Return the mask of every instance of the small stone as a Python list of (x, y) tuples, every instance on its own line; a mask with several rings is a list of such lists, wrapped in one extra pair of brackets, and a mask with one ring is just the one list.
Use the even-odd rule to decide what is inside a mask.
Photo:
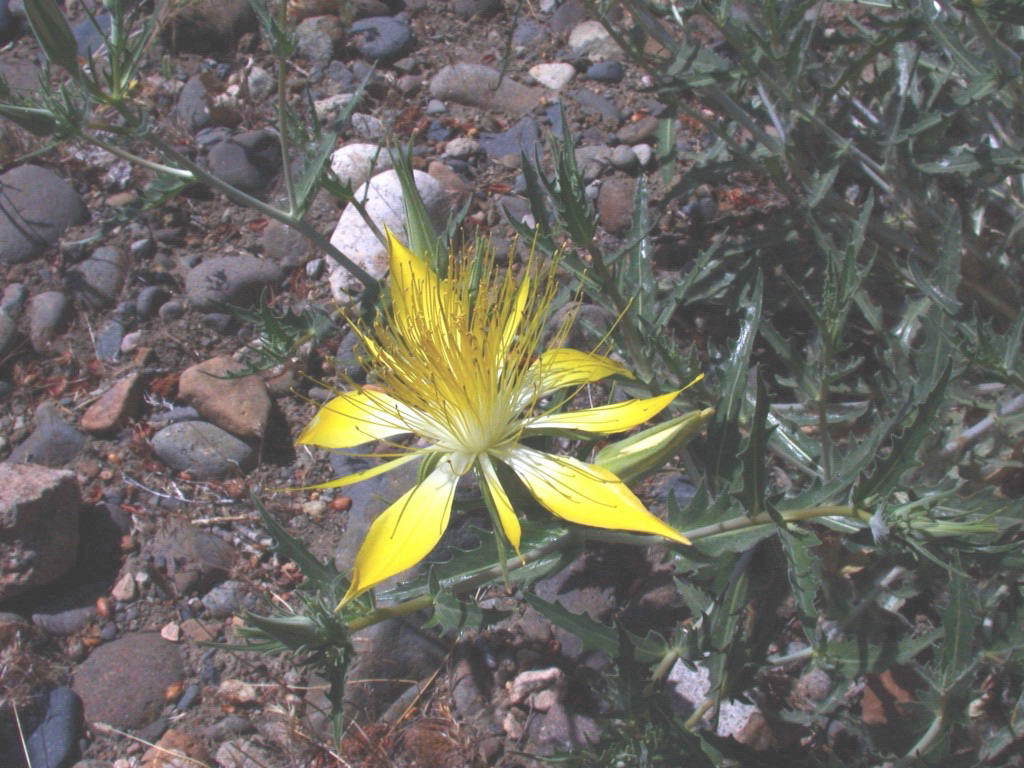
[(265, 257), (287, 269), (299, 266), (305, 261), (308, 256), (310, 248), (310, 241), (300, 233), (287, 225), (275, 220), (270, 222), (263, 233), (262, 245)]
[(35, 165), (21, 165), (0, 175), (0, 188), (4, 189), (0, 201), (0, 263), (21, 263), (37, 257), (46, 249), (54, 245), (68, 227), (81, 223), (87, 218), (87, 210), (75, 189), (66, 181), (49, 170)]
[(616, 126), (622, 121), (622, 113), (613, 100), (604, 94), (597, 93), (587, 87), (571, 90), (568, 95), (587, 113), (600, 116), (606, 124)]
[(389, 16), (380, 16), (361, 19), (353, 23), (350, 28), (350, 34), (356, 48), (361, 56), (371, 60), (389, 61), (402, 57), (412, 44), (412, 33), (407, 23), (401, 19)]
[(176, 622), (169, 622), (162, 627), (160, 631), (161, 637), (169, 642), (176, 643), (181, 639), (181, 630), (180, 625)]
[(131, 418), (136, 415), (141, 404), (142, 382), (141, 373), (135, 372), (119, 380), (95, 401), (83, 415), (80, 422), (82, 429), (93, 434), (102, 434), (118, 430)]
[(256, 196), (261, 196), (266, 192), (280, 168), (280, 150), (277, 136), (267, 131), (259, 130), (241, 133), (229, 140), (217, 143), (209, 152), (208, 161), (210, 171), (223, 181), (246, 193)]
[(29, 303), (28, 311), (29, 325), (29, 336), (33, 349), (40, 354), (45, 354), (49, 351), (53, 340), (66, 318), (68, 307), (68, 300), (64, 293), (57, 291), (48, 291), (33, 296)]
[(593, 20), (587, 20), (575, 26), (569, 36), (568, 45), (577, 57), (586, 57), (595, 62), (617, 57), (622, 55), (622, 50), (599, 21)]
[(185, 281), (187, 295), (193, 306), (203, 311), (217, 311), (219, 302), (239, 305), (248, 305), (254, 302), (265, 287), (278, 283), (283, 277), (283, 270), (271, 261), (248, 255), (217, 257), (207, 259), (189, 271)]
[(618, 141), (624, 144), (636, 144), (654, 136), (657, 130), (659, 121), (655, 116), (648, 115), (636, 120), (628, 123), (618, 130), (616, 134)]
[(178, 387), (179, 397), (195, 407), (201, 415), (219, 427), (240, 437), (262, 439), (269, 420), (271, 405), (270, 399), (262, 380), (256, 375), (240, 377), (236, 375), (244, 367), (229, 357), (221, 356), (202, 362), (187, 369), (180, 375)]
[(32, 463), (53, 467), (63, 466), (77, 457), (85, 445), (86, 436), (64, 421), (57, 406), (51, 402), (44, 402), (37, 408), (35, 413), (36, 427), (30, 435), (13, 450), (8, 460), (11, 464)]
[(214, 123), (213, 116), (209, 107), (209, 96), (202, 75), (198, 74), (192, 76), (186, 83), (179, 94), (174, 110), (174, 116), (178, 123), (189, 132), (194, 133)]
[(149, 258), (156, 252), (156, 242), (152, 239), (147, 237), (141, 238), (132, 242), (129, 247), (129, 251), (132, 257), (139, 260), (144, 260)]
[(575, 76), (576, 70), (571, 64), (558, 62), (556, 63), (541, 63), (530, 68), (529, 73), (538, 83), (552, 90), (559, 91), (569, 84)]
[(587, 68), (585, 75), (589, 79), (601, 82), (618, 83), (624, 76), (625, 70), (621, 62), (613, 60), (605, 60), (603, 61), (596, 61)]
[(12, 318), (18, 317), (28, 297), (28, 290), (24, 284), (17, 282), (13, 282), (6, 285), (3, 291), (2, 298), (0, 298), (0, 310), (6, 313)]
[(124, 323), (119, 319), (111, 319), (104, 324), (96, 335), (94, 342), (96, 357), (104, 362), (115, 362), (120, 358), (121, 344), (127, 330)]
[(210, 423), (201, 421), (187, 421), (169, 425), (155, 434), (152, 439), (153, 450), (161, 460), (173, 469), (187, 472), (196, 479), (212, 479), (226, 476), (234, 472), (247, 471), (254, 463), (255, 455), (251, 447), (229, 433)]
[(354, 97), (352, 93), (340, 93), (314, 102), (314, 110), (318, 120), (325, 124), (325, 126), (337, 128), (342, 115), (347, 107)]
[(638, 158), (633, 149), (625, 145), (618, 145), (613, 150), (610, 159), (611, 165), (616, 168), (622, 170), (633, 170), (638, 164)]
[(387, 130), (383, 122), (375, 116), (364, 113), (355, 113), (351, 115), (351, 126), (353, 134), (358, 138), (370, 141), (379, 141), (385, 138)]
[(182, 6), (177, 0), (161, 0), (155, 13), (157, 18), (168, 20), (161, 30), (161, 37), (165, 45), (174, 52), (224, 56), (229, 57), (233, 55), (239, 39), (244, 35), (259, 30), (256, 16), (247, 0), (191, 0)]
[(496, 110), (512, 114), (525, 114), (543, 102), (544, 90), (518, 83), (495, 69), (477, 64), (463, 63), (445, 66), (432, 77), (430, 84), (430, 93), (434, 98), (451, 100), (464, 105)]
[(340, 47), (345, 36), (345, 31), (340, 19), (334, 15), (321, 15), (304, 19), (295, 28), (296, 47), (298, 54), (315, 64), (325, 65), (333, 59), (336, 52)]
[(276, 82), (273, 76), (265, 69), (257, 65), (253, 65), (249, 70), (247, 74), (247, 82), (249, 94), (253, 101), (259, 103), (269, 97), (276, 90)]
[(135, 599), (137, 592), (137, 588), (133, 572), (125, 572), (114, 585), (111, 590), (111, 597), (115, 600), (122, 602), (129, 602)]
[(59, 611), (44, 613), (33, 613), (32, 618), (33, 624), (41, 629), (49, 635), (61, 637), (77, 633), (89, 624), (97, 614), (94, 606), (80, 606)]
[(424, 112), (429, 116), (434, 116), (446, 113), (447, 109), (442, 101), (438, 99), (432, 99), (428, 101)]
[(601, 173), (611, 163), (612, 148), (605, 145), (594, 145), (577, 148), (574, 155), (576, 164), (586, 182), (594, 181)]
[(171, 300), (163, 304), (158, 311), (159, 319), (166, 323), (169, 323), (179, 319), (185, 314), (185, 306), (179, 301), (175, 300)]
[(651, 146), (645, 143), (641, 143), (633, 146), (632, 149), (637, 159), (640, 166), (644, 168), (648, 167), (653, 157), (653, 150)]
[(521, 18), (513, 30), (512, 39), (513, 45), (520, 46), (528, 46), (541, 43), (548, 34), (548, 30), (544, 25), (533, 19), (529, 18)]
[(598, 198), (598, 210), (600, 223), (610, 234), (620, 234), (628, 229), (632, 222), (636, 182), (631, 178), (615, 177), (607, 180), (602, 184)]
[(100, 646), (75, 671), (73, 687), (84, 703), (86, 720), (91, 723), (98, 722), (106, 723), (122, 729), (134, 729), (150, 723), (158, 717), (164, 705), (164, 693), (169, 685), (180, 682), (184, 676), (183, 662), (177, 647), (162, 639), (155, 631), (127, 635)]
[(274, 759), (267, 750), (247, 739), (235, 739), (221, 744), (215, 756), (217, 765), (221, 768), (261, 768), (274, 765)]
[(461, 137), (450, 140), (445, 147), (444, 156), (456, 158), (467, 158), (477, 153), (480, 149), (480, 145), (478, 141), (467, 137)]
[(242, 600), (246, 591), (245, 586), (242, 582), (229, 580), (217, 585), (201, 598), (202, 603), (212, 618), (225, 618), (235, 614), (242, 608)]
[(212, 760), (204, 744), (194, 735), (186, 731), (172, 728), (167, 730), (155, 745), (145, 752), (142, 758), (142, 768), (194, 768), (198, 765), (207, 765)]
[(539, 126), (534, 118), (528, 116), (522, 118), (506, 130), (499, 133), (481, 132), (479, 140), (480, 146), (489, 157), (495, 159), (503, 158), (511, 155), (518, 158), (523, 154), (532, 159), (535, 155), (539, 141)]
[(217, 693), (218, 698), (225, 703), (234, 706), (245, 706), (257, 703), (259, 700), (259, 695), (256, 688), (252, 684), (236, 679), (227, 679), (222, 682), (219, 687)]
[(169, 291), (163, 287), (154, 285), (145, 287), (140, 291), (136, 301), (137, 311), (140, 319), (149, 319), (155, 316), (163, 305), (170, 297)]

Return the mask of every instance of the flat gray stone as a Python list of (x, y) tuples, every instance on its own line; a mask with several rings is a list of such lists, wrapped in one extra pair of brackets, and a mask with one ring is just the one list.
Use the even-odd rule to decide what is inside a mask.
[(87, 439), (85, 435), (64, 420), (58, 407), (52, 402), (44, 402), (35, 411), (36, 427), (28, 437), (14, 448), (9, 458), (9, 462), (14, 464), (31, 463), (57, 468), (62, 466), (73, 460), (82, 451)]
[(34, 587), (47, 584), (62, 576), (74, 563), (77, 555), (79, 532), (78, 516), (82, 500), (78, 485), (73, 472), (53, 469), (35, 464), (20, 464), (4, 462), (0, 466), (0, 601)]
[(96, 249), (90, 257), (70, 270), (66, 278), (66, 286), (74, 292), (89, 306), (95, 309), (109, 308), (115, 304), (124, 284), (128, 265), (124, 254), (115, 247), (105, 246)]
[(68, 299), (64, 293), (57, 291), (48, 291), (35, 295), (30, 299), (28, 308), (29, 328), (29, 336), (33, 349), (40, 354), (48, 352), (53, 339), (59, 330), (66, 317), (68, 308)]
[(497, 70), (483, 65), (463, 63), (446, 66), (436, 73), (431, 80), (429, 88), (432, 96), (439, 99), (447, 99), (461, 104), (515, 114), (525, 114), (540, 104), (546, 92), (543, 88), (522, 85)]
[(219, 311), (218, 301), (239, 305), (247, 305), (256, 301), (261, 290), (280, 281), (284, 272), (276, 263), (249, 255), (230, 257), (216, 257), (207, 259), (189, 271), (185, 283), (188, 298), (194, 307), (202, 311)]
[(222, 477), (240, 470), (245, 471), (253, 465), (255, 456), (252, 447), (211, 423), (199, 421), (188, 421), (172, 424), (162, 429), (153, 436), (152, 445), (158, 457), (166, 464), (175, 470), (188, 472), (197, 479), (210, 479)]
[(0, 176), (0, 263), (21, 263), (37, 257), (47, 248), (53, 246), (68, 227), (83, 222), (87, 216), (87, 211), (80, 197), (71, 185), (48, 169), (33, 165), (22, 165), (14, 168)]

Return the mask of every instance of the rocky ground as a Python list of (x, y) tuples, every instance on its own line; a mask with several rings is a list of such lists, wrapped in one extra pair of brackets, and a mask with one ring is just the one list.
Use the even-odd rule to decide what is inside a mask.
[[(293, 566), (276, 558), (248, 496), (254, 489), (288, 530), (346, 570), (367, 525), (407, 479), (387, 475), (340, 493), (282, 494), (271, 489), (337, 476), (351, 459), (294, 449), (291, 442), (327, 391), (289, 369), (241, 378), (215, 378), (240, 368), (235, 356), (254, 332), (219, 303), (251, 304), (262, 294), (276, 309), (332, 308), (353, 286), (349, 278), (289, 229), (200, 189), (150, 211), (140, 205), (150, 174), (94, 147), (63, 146), (18, 160), (38, 143), (9, 125), (0, 126), (4, 163), (0, 227), (0, 556), (0, 672), (0, 765), (24, 763), (13, 712), (20, 717), (33, 767), (180, 766), (146, 744), (177, 748), (202, 764), (224, 766), (534, 764), (529, 754), (548, 754), (593, 740), (601, 731), (599, 706), (585, 696), (587, 677), (601, 674), (608, 660), (522, 608), (487, 635), (457, 639), (422, 631), (418, 620), (379, 626), (361, 635), (349, 693), (356, 720), (337, 758), (330, 756), (324, 685), (282, 661), (231, 653), (207, 643), (236, 640), (237, 612), (263, 607), (271, 594), (287, 599), (297, 579)], [(401, 232), (401, 194), (384, 143), (411, 141), (420, 190), (439, 223), (468, 200), (467, 229), (506, 242), (512, 234), (504, 216), (526, 217), (519, 153), (544, 152), (544, 134), (571, 130), (581, 146), (578, 158), (607, 238), (619, 238), (630, 224), (635, 180), (651, 168), (658, 101), (579, 0), (456, 0), (295, 3), (299, 45), (288, 83), (293, 98), (308, 97), (328, 123), (375, 64), (366, 96), (344, 128), (331, 165), (355, 187), (369, 180), (367, 206), (374, 219)], [(281, 200), (280, 157), (275, 135), (273, 66), (245, 0), (197, 0), (169, 23), (149, 58), (141, 84), (159, 132), (222, 177), (258, 198)], [(538, 594), (599, 618), (616, 611), (642, 624), (671, 622), (677, 607), (653, 556), (615, 548), (593, 552), (537, 586)], [(308, 220), (375, 276), (383, 275), (383, 251), (356, 213), (321, 194)], [(15, 91), (36, 89), (41, 55), (15, 1), (0, 0), (0, 68)], [(671, 267), (698, 224), (736, 206), (736, 196), (660, 199), (659, 174), (651, 174), (656, 206), (673, 236), (658, 256)], [(340, 332), (302, 361), (305, 371), (326, 381), (352, 365), (351, 346)], [(67, 3), (81, 54), (100, 45), (78, 2)], [(728, 727), (742, 739), (768, 738), (742, 707)], [(700, 681), (679, 670), (680, 707), (700, 698)], [(685, 481), (672, 475), (647, 491), (655, 507), (670, 487), (686, 492)], [(701, 141), (683, 126), (680, 142)]]

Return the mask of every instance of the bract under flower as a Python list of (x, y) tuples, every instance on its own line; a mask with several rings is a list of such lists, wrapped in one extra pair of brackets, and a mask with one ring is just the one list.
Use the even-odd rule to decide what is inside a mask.
[(317, 488), (337, 487), (359, 482), (420, 457), (431, 459), (430, 472), (374, 521), (356, 557), (351, 584), (343, 603), (422, 560), (437, 545), (449, 522), (456, 485), (463, 474), (475, 470), (505, 538), (519, 552), (520, 524), (495, 467), (499, 462), (515, 473), (543, 507), (571, 523), (657, 535), (685, 545), (689, 540), (648, 511), (618, 477), (605, 468), (525, 447), (523, 439), (557, 429), (607, 435), (631, 429), (660, 413), (680, 392), (569, 412), (539, 409), (540, 400), (565, 387), (578, 387), (613, 375), (632, 376), (622, 365), (602, 355), (557, 347), (537, 355), (557, 286), (554, 263), (544, 269), (530, 263), (518, 278), (488, 258), (475, 264), (453, 258), (449, 277), (439, 278), (424, 261), (389, 234), (391, 304), (371, 329), (357, 328), (368, 350), (369, 366), (379, 385), (342, 393), (324, 405), (299, 436), (297, 443), (340, 449), (412, 433), (428, 443), (376, 467), (321, 484)]

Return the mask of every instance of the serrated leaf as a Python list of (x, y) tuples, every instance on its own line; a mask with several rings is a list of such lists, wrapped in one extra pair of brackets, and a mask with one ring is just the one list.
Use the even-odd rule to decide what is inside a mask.
[(947, 689), (969, 670), (975, 657), (973, 646), (973, 638), (978, 621), (974, 608), (976, 601), (976, 588), (969, 588), (967, 581), (957, 569), (951, 572), (949, 584), (949, 601), (943, 615), (944, 639), (939, 667), (939, 683), (942, 689)]
[(749, 581), (748, 570), (749, 558), (740, 558), (724, 593), (708, 614), (710, 625), (710, 642), (714, 652), (707, 663), (711, 688), (711, 694), (717, 702), (731, 696), (730, 674), (734, 669), (734, 655), (741, 650), (742, 619), (745, 607), (748, 601)]
[(620, 644), (618, 632), (614, 629), (594, 620), (585, 614), (576, 614), (569, 611), (559, 604), (546, 601), (532, 592), (525, 592), (523, 597), (527, 603), (555, 625), (573, 633), (581, 640), (583, 650), (594, 650), (603, 652), (614, 659), (620, 655)]
[(471, 600), (461, 600), (451, 592), (442, 588), (435, 574), (431, 573), (428, 578), (430, 593), (433, 598), (433, 612), (429, 620), (424, 624), (424, 628), (438, 627), (442, 633), (459, 633), (466, 629), (480, 629), (507, 617), (508, 611), (484, 610)]
[(260, 515), (264, 526), (275, 541), (275, 550), (282, 556), (294, 562), (306, 578), (310, 587), (327, 592), (340, 589), (342, 594), (347, 587), (347, 580), (339, 574), (331, 563), (322, 563), (297, 539), (291, 536), (267, 510), (254, 495), (252, 501)]
[[(747, 511), (748, 516), (753, 517), (767, 510), (774, 512), (765, 498), (768, 486), (767, 445), (770, 432), (766, 426), (768, 411), (768, 402), (766, 388), (759, 368), (755, 368), (755, 399), (754, 410), (750, 420), (750, 432), (746, 440), (746, 445), (740, 454), (743, 470), (743, 486), (738, 496)], [(781, 525), (781, 519), (776, 522)]]
[(822, 583), (822, 569), (820, 560), (812, 550), (822, 542), (811, 530), (796, 528), (788, 530), (781, 530), (780, 535), (787, 558), (789, 581), (800, 612), (808, 641), (812, 640), (818, 614), (816, 603), (818, 591)]

